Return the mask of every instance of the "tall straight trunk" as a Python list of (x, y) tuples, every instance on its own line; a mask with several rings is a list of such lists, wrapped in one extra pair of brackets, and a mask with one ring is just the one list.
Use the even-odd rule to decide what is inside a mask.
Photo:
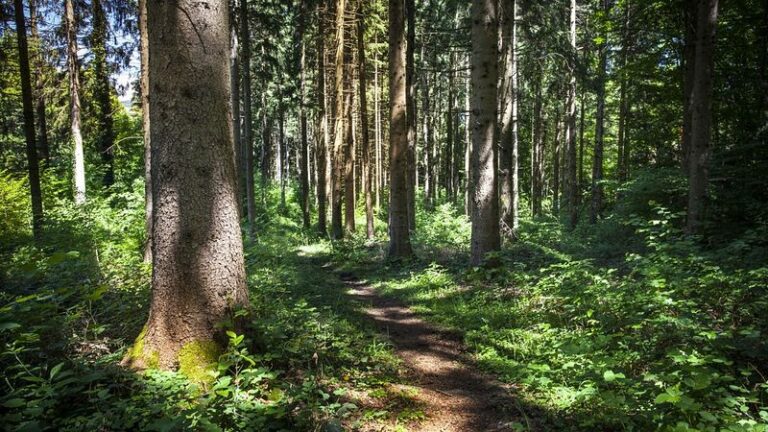
[[(378, 62), (378, 51), (375, 52), (374, 59), (374, 100), (375, 154), (375, 205), (377, 213), (380, 211), (380, 206), (381, 200), (380, 195), (380, 191), (382, 187), (382, 149), (380, 99), (379, 73)], [(375, 46), (378, 42), (377, 35), (374, 40)]]
[(578, 222), (578, 214), (579, 180), (577, 174), (576, 122), (576, 97), (577, 85), (576, 76), (577, 36), (577, 0), (570, 0), (569, 38), (571, 51), (568, 66), (569, 79), (566, 112), (566, 169), (565, 190), (568, 215), (568, 225), (573, 230)]
[[(596, 82), (596, 95), (597, 103), (595, 125), (595, 142), (593, 154), (592, 183), (590, 217), (590, 223), (595, 224), (602, 213), (603, 201), (603, 163), (605, 124), (605, 94), (607, 67), (608, 46), (607, 39), (608, 35), (605, 31), (602, 36), (604, 41), (598, 47), (599, 64)], [(601, 0), (605, 15), (608, 16), (610, 9), (610, 0)]]
[(630, 11), (630, 1), (626, 2), (624, 11), (625, 15), (622, 32), (622, 46), (620, 56), (621, 69), (620, 72), (620, 91), (617, 145), (617, 178), (619, 182), (625, 182), (628, 178), (628, 168), (627, 164), (628, 160), (629, 148), (628, 132), (629, 100), (627, 96), (628, 86), (628, 73), (627, 68), (630, 45), (629, 23)]
[(354, 86), (352, 82), (352, 74), (353, 76), (350, 47), (346, 45), (345, 50), (345, 71), (344, 92), (345, 96), (344, 111), (344, 214), (345, 230), (349, 233), (355, 233), (355, 210), (356, 206), (355, 185), (355, 171), (356, 153), (354, 137), (353, 108), (353, 100)]
[(408, 214), (409, 228), (415, 230), (415, 196), (417, 180), (417, 160), (416, 156), (417, 138), (416, 124), (417, 126), (416, 111), (416, 82), (414, 78), (415, 64), (414, 58), (415, 50), (415, 0), (405, 0), (405, 4), (407, 27), (406, 70), (406, 85), (407, 89), (406, 100), (406, 116), (408, 140), (407, 167), (407, 179), (408, 183), (407, 194)]
[(543, 172), (543, 136), (546, 128), (543, 110), (543, 103), (542, 86), (543, 76), (535, 79), (534, 86), (533, 130), (532, 151), (532, 181), (531, 179), (532, 193), (531, 200), (533, 217), (540, 216), (542, 212), (542, 204), (543, 186), (542, 182)]
[(238, 33), (240, 29), (236, 18), (240, 7), (239, 0), (230, 0), (230, 50), (231, 102), (233, 113), (233, 117), (232, 126), (234, 135), (235, 149), (235, 160), (237, 173), (238, 187), (238, 199), (241, 204), (239, 207), (242, 217), (242, 202), (247, 196), (245, 189), (246, 178), (245, 171), (245, 152), (241, 134), (240, 86), (240, 79), (239, 38)]
[(579, 119), (579, 144), (578, 159), (579, 157), (578, 166), (579, 177), (578, 184), (578, 190), (576, 194), (576, 205), (579, 206), (581, 202), (582, 193), (585, 184), (584, 153), (585, 122), (585, 99), (586, 97), (583, 91), (580, 98)]
[(331, 191), (332, 205), (331, 213), (332, 238), (337, 239), (343, 238), (342, 215), (343, 190), (342, 185), (343, 176), (342, 169), (343, 165), (344, 127), (344, 104), (345, 100), (344, 87), (346, 69), (344, 65), (345, 22), (344, 15), (346, 8), (346, 0), (336, 0), (335, 36), (335, 84), (334, 88), (335, 94), (335, 113), (334, 142), (332, 158), (332, 173), (331, 177), (332, 185)]
[(326, 173), (329, 168), (326, 162), (326, 154), (328, 150), (329, 139), (326, 94), (325, 89), (325, 16), (326, 6), (325, 1), (320, 1), (317, 7), (318, 31), (316, 42), (317, 58), (317, 84), (318, 110), (318, 127), (319, 131), (316, 146), (317, 170), (317, 183), (318, 223), (317, 227), (320, 234), (324, 237), (327, 233), (327, 203), (326, 196), (327, 190)]
[(139, 0), (138, 4), (139, 14), (140, 52), (141, 71), (140, 72), (140, 82), (144, 152), (145, 198), (145, 231), (146, 239), (143, 252), (143, 261), (146, 263), (152, 263), (152, 237), (153, 215), (152, 180), (151, 171), (151, 148), (150, 141), (151, 137), (150, 126), (149, 101), (149, 45), (147, 23), (147, 0)]
[(253, 241), (255, 234), (255, 197), (254, 188), (255, 184), (254, 179), (254, 154), (252, 124), (251, 79), (251, 47), (248, 4), (247, 0), (241, 0), (240, 5), (240, 19), (242, 46), (242, 77), (243, 111), (244, 116), (243, 123), (243, 132), (242, 137), (243, 141), (244, 163), (244, 177), (246, 197), (246, 206), (249, 238)]
[(101, 0), (92, 0), (93, 30), (91, 37), (91, 43), (93, 55), (93, 70), (96, 83), (94, 93), (97, 110), (96, 118), (98, 125), (96, 138), (104, 170), (103, 185), (109, 188), (114, 182), (114, 134), (111, 98), (111, 87), (109, 81), (110, 73), (107, 62), (107, 47), (108, 27), (107, 18)]
[(693, 88), (695, 73), (695, 63), (697, 32), (697, 23), (698, 11), (700, 0), (684, 0), (684, 31), (683, 38), (684, 42), (682, 63), (683, 67), (683, 118), (681, 144), (681, 154), (682, 168), (684, 173), (688, 174), (691, 146), (692, 106)]
[(552, 162), (552, 213), (556, 216), (559, 212), (560, 188), (560, 169), (561, 147), (561, 135), (563, 131), (561, 124), (561, 116), (559, 110), (556, 110), (555, 121), (555, 135), (553, 143)]
[(286, 185), (288, 168), (287, 159), (288, 151), (285, 138), (285, 107), (282, 96), (282, 86), (278, 83), (278, 142), (277, 161), (278, 165), (276, 171), (278, 175), (278, 180), (280, 188), (280, 209), (285, 211), (286, 207)]
[(517, 229), (518, 223), (517, 206), (520, 200), (516, 196), (518, 188), (517, 169), (518, 150), (517, 133), (517, 57), (516, 46), (517, 36), (516, 22), (517, 0), (504, 0), (500, 12), (502, 19), (500, 27), (504, 73), (502, 82), (498, 89), (502, 92), (501, 101), (499, 160), (499, 173), (500, 177), (499, 186), (502, 233), (509, 238), (513, 238)]
[(14, 0), (14, 8), (20, 71), (20, 78), (22, 90), (22, 99), (28, 175), (32, 208), (32, 225), (34, 238), (39, 242), (42, 238), (43, 216), (42, 196), (39, 173), (39, 165), (35, 133), (34, 111), (29, 58), (29, 53), (23, 4), (22, 0)]
[[(454, 184), (453, 180), (454, 176), (452, 171), (454, 166), (453, 159), (459, 156), (453, 154), (454, 146), (453, 141), (455, 137), (453, 121), (454, 120), (455, 104), (454, 73), (452, 65), (449, 65), (448, 90), (448, 103), (446, 115), (446, 143), (444, 156), (443, 160), (445, 165), (444, 177), (445, 189), (447, 196), (451, 197), (455, 196), (453, 189)], [(451, 59), (456, 57), (451, 53)]]
[(390, 183), (389, 232), (390, 239), (388, 254), (391, 258), (406, 258), (413, 255), (410, 240), (409, 219), (407, 197), (408, 190), (407, 173), (408, 135), (406, 100), (406, 52), (404, 4), (403, 0), (389, 0), (389, 27), (388, 31), (389, 45), (389, 66), (390, 146)]
[[(471, 110), (470, 107), (471, 81), (468, 77), (465, 81), (465, 112), (467, 113), (465, 127), (465, 142), (464, 165), (465, 178), (464, 189), (465, 212), (465, 216), (470, 217), (473, 211), (472, 206), (473, 202), (471, 198), (471, 193), (473, 178), (473, 173), (471, 169), (471, 162), (473, 149), (472, 147), (471, 132), (472, 128), (470, 126), (471, 122), (470, 115)], [(469, 68), (469, 54), (467, 57), (467, 65)]]
[[(433, 209), (435, 201), (434, 179), (433, 170), (433, 155), (432, 116), (430, 98), (430, 86), (432, 82), (429, 73), (425, 71), (422, 77), (423, 88), (422, 105), (423, 137), (424, 135), (424, 186), (425, 204), (428, 209)], [(422, 60), (425, 64), (424, 47), (422, 44)]]
[(361, 132), (362, 178), (366, 217), (366, 234), (368, 239), (372, 239), (375, 235), (371, 188), (372, 178), (372, 173), (370, 161), (370, 147), (367, 104), (367, 96), (366, 57), (364, 36), (365, 32), (365, 12), (362, 1), (358, 5), (357, 41), (358, 57), (359, 89)]
[(718, 12), (718, 0), (699, 0), (694, 74), (691, 103), (691, 120), (689, 172), (689, 187), (686, 229), (688, 233), (697, 234), (701, 232), (702, 223), (705, 215), (709, 174), (709, 160), (711, 152), (712, 95), (714, 72), (714, 51)]
[(231, 318), (235, 308), (248, 306), (242, 241), (238, 218), (238, 206), (228, 60), (230, 33), (227, 2), (203, 5), (189, 0), (172, 3), (161, 0), (147, 0), (149, 40), (149, 82), (152, 93), (150, 100), (152, 183), (154, 202), (152, 295), (147, 323), (124, 362), (135, 368), (155, 367), (179, 370), (194, 377), (215, 366), (219, 353), (223, 352), (226, 336), (217, 324)]
[(496, 94), (497, 72), (497, 9), (495, 0), (480, 0), (472, 3), (471, 11), (472, 21), (472, 57), (471, 80), (472, 84), (471, 105), (471, 115), (473, 151), (471, 157), (471, 167), (473, 172), (472, 197), (471, 261), (473, 265), (479, 265), (484, 261), (487, 253), (497, 251), (500, 247), (498, 190), (495, 149), (497, 99)]
[(34, 67), (36, 76), (34, 92), (35, 106), (35, 115), (37, 123), (38, 133), (36, 142), (39, 154), (45, 164), (49, 163), (50, 155), (50, 151), (48, 142), (47, 131), (46, 101), (44, 93), (45, 89), (45, 75), (44, 70), (45, 58), (42, 41), (39, 34), (37, 22), (38, 23), (37, 0), (29, 0), (30, 18), (30, 36), (31, 36)]
[(79, 95), (80, 89), (79, 71), (77, 55), (78, 49), (75, 17), (73, 0), (65, 0), (65, 16), (67, 47), (67, 57), (70, 98), (69, 102), (71, 127), (71, 133), (74, 144), (74, 180), (75, 188), (74, 193), (75, 203), (78, 205), (85, 203), (86, 199), (85, 166), (84, 159), (83, 140), (81, 130), (81, 107)]
[[(307, 134), (306, 91), (305, 63), (306, 49), (303, 31), (305, 25), (304, 12), (300, 12), (301, 19), (299, 21), (299, 36), (301, 49), (299, 69), (300, 71), (300, 94), (299, 113), (300, 133), (299, 166), (300, 202), (303, 224), (304, 228), (309, 228), (311, 224), (310, 217), (310, 199), (309, 168), (309, 150)], [(306, 5), (301, 1), (299, 7), (303, 10)]]

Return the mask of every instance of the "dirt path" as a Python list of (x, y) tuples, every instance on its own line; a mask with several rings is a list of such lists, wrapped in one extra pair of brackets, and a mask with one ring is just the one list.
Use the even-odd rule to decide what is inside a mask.
[(354, 275), (342, 273), (340, 277), (350, 288), (350, 295), (368, 305), (366, 311), (382, 332), (388, 336), (395, 347), (395, 351), (409, 371), (409, 377), (417, 391), (414, 397), (425, 412), (427, 418), (417, 425), (411, 425), (410, 431), (437, 432), (471, 432), (512, 431), (512, 421), (525, 421), (515, 412), (516, 403), (503, 384), (480, 372), (469, 357), (459, 335), (441, 330), (421, 320), (406, 306), (394, 299), (382, 297), (367, 282), (358, 280)]

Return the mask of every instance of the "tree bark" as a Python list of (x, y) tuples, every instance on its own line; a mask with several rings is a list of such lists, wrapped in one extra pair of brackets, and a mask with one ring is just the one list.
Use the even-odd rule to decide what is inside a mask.
[(472, 3), (472, 56), (471, 79), (472, 84), (471, 105), (471, 117), (473, 150), (471, 160), (473, 174), (472, 203), (471, 259), (472, 265), (479, 265), (485, 260), (486, 254), (500, 249), (499, 218), (499, 211), (495, 144), (497, 100), (496, 94), (497, 74), (497, 9), (495, 0), (480, 0)]
[(351, 53), (348, 45), (344, 47), (345, 53), (344, 67), (345, 71), (344, 88), (345, 101), (344, 106), (344, 156), (343, 154), (344, 161), (343, 165), (344, 169), (344, 215), (345, 229), (347, 233), (355, 233), (355, 175), (354, 171), (356, 155), (354, 138), (353, 117), (352, 111), (354, 87), (352, 80), (353, 73), (352, 68)]
[(367, 96), (366, 57), (364, 36), (365, 32), (365, 14), (363, 2), (358, 2), (358, 10), (357, 43), (358, 53), (359, 95), (360, 103), (361, 139), (362, 165), (362, 177), (366, 216), (366, 234), (368, 239), (373, 239), (375, 235), (371, 188), (372, 179), (370, 161), (370, 151), (368, 119), (367, 102)]
[(343, 165), (344, 125), (344, 103), (345, 99), (344, 90), (345, 74), (346, 70), (344, 66), (344, 44), (345, 34), (344, 27), (345, 23), (344, 16), (346, 8), (346, 0), (337, 0), (336, 7), (335, 29), (336, 33), (335, 44), (335, 107), (334, 111), (335, 119), (333, 152), (331, 157), (332, 165), (332, 172), (331, 176), (332, 186), (331, 191), (332, 207), (331, 211), (332, 239), (343, 239), (342, 213), (343, 189), (342, 185), (343, 175), (342, 169)]
[(29, 0), (30, 18), (30, 32), (33, 48), (34, 66), (36, 75), (34, 92), (35, 104), (35, 113), (38, 129), (37, 144), (39, 155), (43, 160), (45, 168), (50, 159), (50, 152), (47, 133), (47, 124), (45, 90), (45, 70), (44, 72), (45, 61), (44, 48), (39, 33), (37, 23), (38, 19), (37, 4), (37, 0)]
[(231, 92), (231, 102), (233, 113), (233, 119), (232, 126), (234, 134), (237, 179), (238, 183), (238, 201), (240, 204), (238, 207), (242, 218), (242, 207), (243, 199), (247, 200), (246, 185), (245, 156), (245, 147), (242, 140), (241, 133), (240, 84), (239, 32), (240, 28), (238, 25), (237, 16), (240, 7), (239, 0), (230, 0), (230, 60)]
[(499, 87), (502, 99), (501, 106), (502, 110), (500, 118), (499, 172), (500, 178), (499, 185), (501, 221), (502, 234), (509, 239), (514, 238), (518, 224), (518, 215), (517, 206), (520, 199), (516, 196), (518, 191), (517, 166), (518, 153), (517, 114), (517, 33), (516, 24), (517, 0), (503, 0), (500, 13), (502, 20), (500, 27), (504, 62), (503, 67), (504, 73), (502, 83)]
[(415, 0), (405, 0), (405, 4), (407, 27), (406, 72), (406, 85), (407, 89), (406, 100), (406, 117), (408, 138), (407, 171), (408, 186), (407, 192), (409, 229), (415, 230), (415, 197), (418, 173), (416, 153), (417, 149), (416, 88), (416, 82), (414, 78), (415, 63), (414, 59), (415, 49)]
[(178, 369), (192, 376), (215, 364), (227, 338), (217, 324), (230, 318), (234, 309), (248, 305), (242, 242), (238, 218), (238, 206), (228, 60), (230, 32), (227, 3), (202, 3), (185, 0), (174, 2), (149, 0), (147, 4), (149, 39), (149, 67), (152, 174), (154, 203), (152, 296), (148, 321), (125, 362), (135, 368), (158, 367), (162, 369)]
[(406, 52), (404, 4), (402, 0), (389, 0), (389, 66), (390, 144), (390, 189), (389, 234), (390, 238), (388, 254), (390, 258), (407, 258), (413, 255), (410, 240), (409, 220), (407, 196), (408, 192), (407, 165), (408, 141), (408, 133), (406, 103)]
[(561, 146), (561, 135), (563, 131), (561, 124), (561, 114), (558, 108), (555, 115), (555, 135), (553, 143), (552, 162), (552, 213), (557, 216), (559, 212), (560, 188), (560, 168)]
[(32, 221), (33, 235), (36, 241), (42, 241), (43, 214), (42, 195), (40, 184), (39, 165), (35, 133), (34, 111), (28, 46), (23, 5), (22, 0), (14, 0), (14, 7), (20, 71), (20, 78), (22, 90), (22, 99), (28, 176), (32, 209)]
[(533, 217), (540, 216), (542, 212), (543, 178), (543, 137), (546, 126), (544, 117), (543, 106), (542, 83), (543, 77), (537, 77), (534, 83), (533, 133), (532, 150), (532, 178), (531, 182), (532, 190), (531, 202), (532, 206), (532, 213)]
[(109, 188), (114, 182), (114, 133), (111, 97), (111, 88), (109, 80), (110, 73), (107, 61), (107, 45), (108, 27), (107, 18), (101, 0), (92, 0), (93, 30), (91, 37), (91, 47), (93, 54), (93, 66), (95, 81), (94, 97), (96, 108), (96, 118), (98, 125), (96, 139), (104, 168), (103, 185)]
[(695, 69), (695, 63), (697, 32), (697, 19), (700, 0), (684, 0), (684, 32), (683, 36), (684, 40), (683, 53), (683, 119), (681, 143), (681, 157), (683, 172), (688, 174), (691, 145), (692, 97)]
[(144, 149), (145, 202), (145, 230), (146, 240), (144, 245), (143, 260), (146, 263), (152, 263), (153, 200), (152, 193), (151, 158), (151, 141), (149, 103), (149, 42), (148, 37), (146, 0), (139, 0), (138, 6), (139, 12), (140, 50), (141, 71), (140, 82)]
[(686, 231), (691, 234), (700, 234), (706, 209), (707, 191), (709, 176), (709, 160), (711, 152), (712, 94), (714, 71), (714, 50), (718, 12), (718, 0), (699, 0), (694, 73), (691, 102), (691, 121), (689, 171), (689, 189)]
[(317, 142), (316, 156), (317, 160), (317, 186), (318, 216), (318, 223), (317, 227), (321, 236), (327, 235), (327, 203), (326, 196), (327, 190), (326, 173), (329, 168), (326, 162), (329, 140), (325, 85), (325, 1), (320, 1), (317, 7), (318, 33), (316, 41), (317, 57), (317, 74), (318, 120), (319, 138)]
[(306, 103), (305, 64), (306, 48), (304, 40), (304, 33), (305, 22), (303, 9), (307, 6), (302, 0), (299, 5), (301, 9), (299, 23), (300, 62), (299, 66), (300, 74), (300, 93), (299, 112), (300, 134), (299, 176), (300, 190), (300, 205), (302, 212), (302, 219), (304, 228), (308, 228), (311, 226), (310, 213), (310, 196), (309, 171), (309, 151), (307, 135), (307, 126)]
[(73, 0), (65, 0), (65, 15), (69, 85), (70, 97), (69, 103), (70, 113), (70, 126), (74, 147), (73, 155), (74, 159), (74, 181), (75, 185), (74, 196), (75, 202), (78, 206), (86, 202), (85, 166), (84, 159), (83, 140), (81, 130), (81, 107), (79, 95), (80, 89), (80, 85), (77, 54), (78, 49), (75, 18)]

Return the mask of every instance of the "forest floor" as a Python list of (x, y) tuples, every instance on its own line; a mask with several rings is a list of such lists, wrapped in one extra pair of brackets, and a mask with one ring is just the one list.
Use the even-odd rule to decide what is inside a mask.
[(381, 296), (367, 281), (359, 279), (352, 273), (340, 272), (339, 277), (349, 288), (348, 294), (365, 305), (365, 312), (376, 325), (380, 332), (384, 333), (394, 346), (395, 353), (406, 365), (409, 390), (413, 391), (413, 397), (424, 412), (425, 418), (418, 424), (414, 424), (410, 430), (428, 432), (471, 432), (512, 430), (512, 415), (505, 410), (515, 406), (515, 401), (509, 391), (510, 387), (479, 371), (467, 353), (467, 347), (463, 344), (461, 335), (432, 325), (419, 318), (412, 310), (396, 299)]

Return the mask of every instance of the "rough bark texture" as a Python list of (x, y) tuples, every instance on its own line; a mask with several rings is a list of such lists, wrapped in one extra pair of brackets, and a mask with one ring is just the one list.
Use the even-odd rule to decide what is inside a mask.
[(508, 238), (513, 238), (518, 225), (517, 204), (520, 199), (516, 196), (518, 187), (517, 172), (518, 145), (517, 138), (517, 73), (516, 32), (516, 10), (517, 2), (513, 0), (504, 0), (500, 11), (501, 21), (500, 27), (503, 64), (503, 78), (499, 87), (501, 94), (501, 110), (499, 130), (500, 134), (499, 157), (499, 185), (501, 221), (501, 232)]
[(541, 77), (534, 82), (534, 97), (533, 120), (534, 124), (533, 129), (533, 146), (531, 162), (532, 164), (532, 178), (531, 183), (532, 191), (531, 196), (532, 216), (540, 216), (542, 211), (543, 179), (543, 138), (545, 122), (543, 110), (543, 99)]
[[(301, 46), (299, 70), (300, 70), (300, 93), (299, 114), (300, 132), (301, 136), (299, 164), (300, 204), (302, 212), (302, 219), (304, 228), (309, 228), (311, 224), (310, 215), (310, 199), (309, 168), (309, 150), (307, 134), (306, 93), (305, 61), (306, 53), (306, 48), (304, 40), (303, 30), (305, 23), (303, 11), (301, 14), (299, 29), (299, 41)], [(301, 1), (300, 6), (303, 10), (305, 5)]]
[(496, 87), (497, 81), (497, 9), (495, 0), (481, 0), (472, 3), (472, 55), (471, 78), (472, 83), (471, 106), (471, 117), (473, 150), (471, 160), (473, 174), (472, 193), (471, 261), (474, 266), (484, 262), (486, 254), (500, 249), (499, 212), (495, 144), (497, 97)]
[(329, 168), (326, 162), (329, 140), (325, 85), (325, 31), (324, 2), (319, 2), (317, 7), (318, 33), (316, 42), (317, 56), (317, 72), (318, 122), (319, 138), (316, 146), (317, 168), (317, 186), (318, 216), (318, 231), (324, 237), (327, 233), (327, 203), (326, 196), (327, 190), (326, 173)]
[(93, 30), (91, 37), (91, 47), (94, 58), (92, 64), (95, 80), (94, 96), (96, 111), (96, 118), (98, 126), (96, 139), (101, 156), (104, 171), (103, 186), (108, 187), (114, 183), (114, 134), (111, 98), (111, 88), (109, 80), (110, 73), (107, 61), (107, 45), (108, 27), (107, 18), (101, 0), (92, 0)]
[(146, 0), (139, 0), (138, 6), (139, 12), (140, 52), (141, 69), (140, 83), (144, 148), (145, 199), (145, 233), (146, 237), (143, 254), (143, 261), (146, 263), (152, 263), (152, 245), (153, 207), (151, 173), (151, 148), (150, 144), (151, 140), (149, 106), (149, 45), (147, 29), (147, 21)]
[[(598, 73), (596, 80), (596, 94), (597, 104), (595, 126), (595, 142), (593, 154), (592, 187), (590, 215), (590, 223), (594, 224), (600, 216), (602, 212), (603, 202), (603, 160), (605, 125), (605, 87), (608, 49), (607, 42), (607, 33), (603, 34), (604, 42), (598, 47), (599, 57)], [(610, 7), (609, 0), (602, 0), (602, 5), (607, 16)]]
[(355, 148), (352, 111), (353, 99), (352, 70), (350, 58), (351, 54), (347, 45), (345, 48), (345, 69), (344, 92), (345, 98), (343, 120), (344, 128), (344, 161), (343, 165), (344, 169), (344, 213), (345, 230), (349, 233), (355, 233), (355, 177), (354, 173), (356, 152)]
[(233, 135), (231, 125), (228, 10), (226, 2), (211, 2), (148, 0), (150, 110), (152, 165), (152, 188), (154, 199), (152, 297), (147, 325), (125, 362), (134, 367), (180, 368), (182, 372), (193, 373), (215, 361), (225, 337), (216, 324), (228, 318), (232, 309), (248, 305), (243, 250), (239, 224)]
[(28, 175), (32, 208), (32, 224), (34, 238), (39, 241), (42, 237), (43, 214), (42, 197), (40, 184), (39, 169), (35, 132), (34, 111), (28, 46), (24, 13), (22, 0), (14, 0), (14, 8), (20, 71), (20, 78), (22, 90), (22, 99)]
[(37, 122), (37, 146), (40, 156), (46, 164), (50, 158), (50, 152), (47, 133), (47, 123), (46, 108), (45, 87), (46, 83), (44, 71), (45, 57), (43, 45), (39, 33), (37, 23), (38, 19), (37, 4), (36, 0), (29, 0), (30, 18), (30, 36), (31, 36), (34, 67), (36, 76), (34, 93), (35, 103), (35, 119)]
[(86, 199), (85, 166), (84, 160), (83, 141), (81, 130), (81, 107), (79, 95), (80, 87), (77, 53), (78, 49), (75, 17), (73, 0), (65, 0), (65, 16), (67, 47), (67, 58), (70, 98), (69, 102), (70, 114), (70, 126), (74, 147), (73, 155), (74, 161), (74, 180), (75, 188), (74, 193), (75, 203), (79, 205), (85, 203)]
[(683, 119), (681, 143), (681, 163), (684, 173), (688, 173), (691, 143), (691, 131), (692, 111), (691, 106), (695, 67), (696, 44), (697, 34), (697, 13), (700, 1), (698, 0), (685, 0), (683, 4), (684, 8), (684, 32), (683, 36), (684, 40), (683, 53)]
[(368, 239), (372, 239), (375, 235), (374, 230), (374, 219), (372, 203), (371, 185), (372, 179), (370, 161), (370, 151), (367, 102), (367, 97), (366, 92), (367, 88), (365, 43), (364, 39), (365, 29), (365, 15), (362, 1), (358, 6), (357, 44), (358, 52), (359, 90), (361, 128), (362, 176), (363, 188), (366, 216), (366, 234)]
[(414, 78), (415, 64), (414, 58), (415, 50), (415, 4), (414, 0), (405, 0), (407, 28), (406, 59), (406, 85), (407, 89), (406, 98), (406, 116), (408, 139), (407, 170), (408, 187), (407, 192), (408, 216), (409, 226), (411, 230), (415, 230), (415, 196), (417, 185), (417, 178), (418, 174), (416, 153), (417, 139), (416, 124), (417, 126), (416, 111), (416, 82)]
[(238, 33), (240, 29), (237, 18), (239, 12), (240, 4), (239, 0), (229, 0), (230, 16), (230, 57), (231, 101), (233, 116), (232, 126), (234, 135), (236, 162), (236, 167), (238, 186), (238, 197), (240, 217), (242, 217), (242, 201), (246, 196), (245, 148), (241, 134), (240, 81), (240, 74), (239, 37)]
[(709, 173), (709, 160), (711, 152), (712, 94), (714, 71), (714, 50), (718, 11), (718, 0), (701, 0), (699, 4), (695, 58), (695, 70), (692, 88), (691, 107), (691, 124), (689, 160), (689, 186), (687, 220), (686, 228), (688, 233), (695, 234), (700, 233), (702, 224), (705, 214)]
[(388, 254), (392, 258), (406, 258), (413, 255), (410, 240), (407, 195), (407, 163), (408, 141), (406, 115), (406, 81), (405, 77), (406, 55), (406, 47), (403, 4), (403, 0), (389, 0), (389, 59), (390, 151), (390, 191), (389, 234), (390, 238)]

